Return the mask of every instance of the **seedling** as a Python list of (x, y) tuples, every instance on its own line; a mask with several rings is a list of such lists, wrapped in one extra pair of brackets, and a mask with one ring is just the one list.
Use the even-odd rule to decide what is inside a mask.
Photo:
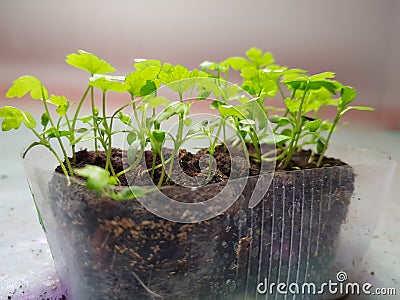
[[(21, 98), (28, 94), (43, 105), (43, 113), (40, 120), (41, 128), (30, 113), (11, 106), (0, 107), (3, 131), (16, 130), (23, 124), (32, 131), (37, 140), (28, 147), (23, 156), (32, 148), (40, 145), (52, 152), (66, 177), (80, 176), (87, 179), (87, 187), (94, 190), (100, 195), (120, 200), (143, 195), (142, 189), (118, 193), (119, 178), (142, 162), (146, 148), (153, 150), (153, 160), (149, 173), (154, 178), (155, 170), (161, 168), (158, 187), (169, 180), (178, 151), (189, 140), (201, 137), (209, 142), (208, 152), (212, 158), (222, 133), (226, 142), (226, 128), (229, 124), (236, 131), (230, 142), (251, 145), (255, 150), (250, 159), (257, 161), (276, 161), (277, 169), (286, 169), (295, 153), (306, 146), (313, 146), (309, 162), (320, 167), (332, 136), (343, 115), (350, 110), (374, 110), (370, 107), (350, 105), (356, 97), (355, 89), (337, 82), (333, 72), (325, 72), (309, 76), (305, 70), (287, 68), (276, 64), (271, 53), (252, 48), (246, 52), (246, 57), (231, 57), (219, 63), (207, 61), (200, 65), (200, 70), (190, 70), (183, 66), (164, 63), (157, 60), (136, 59), (134, 63), (134, 71), (124, 76), (105, 75), (116, 71), (109, 63), (90, 53), (81, 50), (67, 56), (66, 61), (71, 66), (87, 71), (90, 75), (87, 87), (79, 101), (74, 102), (61, 95), (49, 94), (47, 89), (37, 78), (28, 75), (17, 78), (6, 94), (7, 98)], [(103, 150), (106, 155), (105, 169), (90, 165), (80, 169), (74, 168), (76, 148), (84, 141), (93, 141), (93, 148), (96, 154)], [(127, 151), (129, 164), (124, 170), (117, 173), (111, 162), (113, 139), (116, 134), (124, 134), (129, 146)], [(203, 101), (213, 98), (211, 107), (219, 116), (213, 120), (193, 124), (189, 116), (192, 105), (197, 101)], [(129, 93), (131, 100), (112, 112), (107, 111), (107, 95), (111, 93)], [(320, 113), (326, 106), (336, 107), (337, 112), (334, 120), (322, 119)], [(163, 85), (177, 94), (178, 101), (159, 96), (157, 91)], [(177, 132), (174, 136), (162, 126), (173, 118), (177, 119)], [(228, 79), (232, 72), (240, 72), (241, 84), (229, 84)], [(163, 149), (167, 140), (173, 142), (172, 153), (168, 158), (164, 157)], [(261, 144), (275, 144), (277, 149), (265, 153), (261, 151)], [(90, 100), (91, 113), (87, 116), (81, 114), (82, 106)], [(96, 107), (94, 89), (101, 90), (101, 107)], [(285, 105), (283, 110), (274, 104), (279, 101)], [(53, 141), (61, 148), (61, 154), (56, 151)], [(210, 158), (208, 180), (211, 175), (212, 162)], [(123, 125), (125, 129), (116, 129), (116, 122)], [(67, 156), (69, 147), (73, 156)], [(158, 157), (162, 164), (155, 165)], [(55, 106), (55, 113), (48, 107)], [(271, 131), (268, 123), (274, 124)]]

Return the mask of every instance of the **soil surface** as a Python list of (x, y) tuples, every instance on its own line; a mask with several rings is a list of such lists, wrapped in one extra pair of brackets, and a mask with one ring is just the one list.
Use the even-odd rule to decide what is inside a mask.
[[(307, 151), (295, 153), (287, 169), (293, 170), (301, 169), (305, 171), (289, 172), (277, 171), (262, 201), (255, 208), (249, 209), (248, 204), (258, 177), (260, 166), (255, 160), (251, 160), (250, 167), (244, 163), (240, 174), (251, 175), (238, 200), (225, 212), (207, 221), (185, 224), (164, 220), (151, 213), (136, 200), (126, 201), (116, 201), (109, 199), (100, 199), (92, 192), (88, 192), (82, 185), (73, 183), (69, 187), (62, 176), (54, 176), (50, 184), (50, 209), (54, 217), (55, 226), (49, 229), (57, 238), (57, 246), (51, 250), (75, 262), (67, 267), (63, 278), (67, 286), (78, 286), (77, 295), (85, 295), (85, 299), (170, 299), (179, 300), (193, 299), (206, 300), (229, 299), (251, 299), (256, 297), (256, 284), (266, 279), (270, 282), (325, 282), (333, 274), (328, 272), (333, 257), (341, 225), (345, 220), (348, 206), (354, 187), (354, 177), (351, 167), (336, 159), (325, 158), (323, 164), (327, 166), (344, 166), (340, 168), (323, 168), (315, 169), (316, 165), (308, 162), (311, 153)], [(164, 182), (163, 193), (179, 202), (202, 202), (221, 192), (230, 174), (232, 153), (227, 153), (221, 145), (215, 152), (216, 167), (210, 179), (201, 167), (201, 157), (207, 152), (201, 151), (193, 154), (181, 149), (178, 160), (184, 172), (177, 179), (187, 187), (177, 186), (173, 180)], [(152, 151), (145, 151), (145, 161), (119, 178), (122, 185), (148, 185), (152, 180), (146, 171), (153, 163)], [(97, 157), (93, 151), (82, 150), (77, 153), (75, 167), (83, 167), (86, 163), (105, 167), (105, 154), (101, 152)], [(129, 166), (127, 153), (118, 149), (112, 149), (112, 163), (116, 174)], [(157, 184), (163, 168), (156, 168), (153, 181)], [(196, 186), (205, 179), (209, 184), (197, 188), (195, 193), (189, 186)], [(163, 148), (164, 159), (169, 158), (171, 151)], [(173, 174), (179, 174), (177, 164), (173, 169)], [(166, 212), (173, 211), (174, 207), (165, 207)], [(158, 157), (155, 165), (161, 163)]]

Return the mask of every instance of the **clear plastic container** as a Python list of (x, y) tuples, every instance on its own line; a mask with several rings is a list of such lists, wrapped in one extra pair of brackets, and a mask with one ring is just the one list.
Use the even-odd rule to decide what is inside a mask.
[[(313, 283), (318, 291), (327, 281), (342, 282), (349, 281), (357, 275), (370, 242), (387, 194), (396, 164), (382, 155), (359, 149), (332, 147), (327, 156), (337, 157), (350, 165), (345, 166), (276, 173), (261, 202), (249, 209), (249, 201), (259, 177), (251, 177), (243, 184), (240, 180), (232, 189), (232, 194), (239, 191), (240, 195), (233, 205), (220, 215), (205, 221), (193, 223), (182, 223), (165, 220), (147, 210), (142, 203), (150, 207), (164, 200), (150, 193), (140, 202), (136, 200), (118, 202), (107, 199), (90, 200), (85, 188), (74, 182), (68, 187), (64, 176), (53, 172), (57, 164), (47, 152), (39, 148), (32, 149), (24, 160), (24, 164), (33, 196), (39, 212), (60, 278), (68, 289), (68, 299), (78, 300), (105, 299), (282, 299), (289, 296), (276, 291), (278, 284), (285, 284), (286, 288), (299, 286), (298, 294), (291, 294), (290, 299), (302, 299), (302, 283)], [(197, 189), (183, 188), (179, 192), (187, 198), (198, 198), (203, 188), (218, 194), (224, 187), (215, 184)], [(324, 295), (307, 295), (308, 299), (337, 298), (340, 293), (331, 296), (326, 289)], [(166, 212), (175, 210), (173, 206), (164, 207)]]

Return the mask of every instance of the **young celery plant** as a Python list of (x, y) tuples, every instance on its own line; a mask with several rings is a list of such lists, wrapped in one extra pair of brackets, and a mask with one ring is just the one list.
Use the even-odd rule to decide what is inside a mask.
[(318, 168), (322, 164), (322, 160), (328, 147), (332, 134), (340, 119), (345, 113), (351, 110), (372, 111), (374, 110), (374, 108), (365, 106), (348, 106), (355, 98), (357, 94), (356, 90), (354, 88), (347, 86), (343, 86), (340, 91), (340, 97), (337, 103), (337, 113), (333, 122), (332, 126), (331, 126), (327, 137), (320, 150), (320, 156), (317, 163)]
[[(66, 119), (68, 125), (70, 126), (70, 122), (66, 116), (66, 113), (70, 105), (65, 97), (52, 95), (49, 98), (47, 90), (38, 79), (30, 75), (26, 75), (15, 80), (10, 88), (6, 93), (6, 97), (11, 98), (20, 98), (29, 93), (32, 99), (37, 100), (41, 100), (45, 111), (41, 118), (43, 127), (43, 132), (35, 131), (36, 123), (32, 115), (17, 108), (9, 106), (2, 107), (0, 110), (0, 118), (4, 118), (2, 125), (2, 130), (7, 131), (13, 129), (18, 129), (22, 123), (38, 138), (38, 141), (30, 145), (23, 154), (25, 156), (27, 152), (33, 147), (38, 145), (42, 145), (49, 149), (54, 154), (62, 169), (64, 174), (67, 176), (73, 175), (73, 170), (62, 140), (63, 135), (67, 137), (71, 140), (72, 138), (70, 132), (60, 130), (60, 126), (62, 119)], [(54, 138), (56, 139), (64, 156), (63, 160), (57, 153), (49, 141)], [(56, 111), (59, 117), (59, 121), (55, 122), (49, 110), (48, 103), (57, 106)], [(47, 129), (48, 123), (52, 126)]]
[(127, 91), (128, 86), (124, 83), (116, 80), (112, 77), (108, 76), (97, 76), (91, 78), (90, 82), (90, 86), (99, 88), (102, 92), (102, 116), (100, 124), (102, 125), (102, 128), (98, 128), (99, 134), (98, 138), (103, 146), (106, 154), (106, 161), (105, 170), (110, 170), (112, 175), (117, 178), (115, 171), (111, 162), (112, 140), (113, 131), (112, 130), (112, 124), (107, 115), (106, 108), (106, 95), (108, 91), (113, 91), (118, 93), (122, 93)]
[[(105, 74), (115, 72), (115, 68), (105, 61), (93, 54), (82, 50), (78, 50), (78, 53), (69, 54), (66, 58), (66, 63), (76, 68), (84, 70), (90, 73), (90, 77), (92, 77), (96, 74)], [(76, 131), (76, 127), (80, 112), (83, 105), (90, 91), (91, 102), (93, 129), (94, 144), (96, 155), (98, 155), (98, 141), (97, 137), (99, 134), (99, 125), (98, 110), (95, 105), (94, 92), (94, 88), (89, 84), (79, 102), (72, 120), (71, 128), (72, 140), (74, 140), (74, 136)], [(75, 159), (75, 143), (72, 146), (72, 150), (74, 161)]]

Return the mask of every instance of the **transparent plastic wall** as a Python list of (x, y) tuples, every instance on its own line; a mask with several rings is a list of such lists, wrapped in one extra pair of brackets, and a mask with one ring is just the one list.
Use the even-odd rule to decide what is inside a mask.
[[(73, 183), (68, 187), (65, 177), (52, 171), (56, 165), (47, 154), (38, 148), (31, 151), (24, 161), (32, 193), (37, 204), (60, 278), (67, 287), (69, 299), (282, 299), (288, 296), (279, 294), (272, 284), (297, 284), (312, 283), (319, 287), (330, 280), (339, 281), (356, 277), (370, 242), (390, 184), (395, 164), (383, 156), (365, 150), (346, 148), (332, 148), (328, 155), (339, 157), (350, 165), (343, 166), (275, 173), (272, 182), (260, 203), (249, 209), (249, 201), (259, 177), (251, 177), (243, 184), (233, 185), (231, 193), (242, 191), (233, 205), (220, 215), (205, 221), (193, 223), (182, 223), (165, 220), (150, 212), (137, 200), (115, 202), (109, 199), (90, 200), (82, 185)], [(201, 201), (202, 190), (218, 194), (224, 187), (220, 183), (194, 189), (181, 187), (174, 190), (181, 198), (196, 201)], [(150, 192), (142, 202), (150, 207), (163, 200)], [(173, 205), (164, 208), (166, 213), (176, 210)], [(307, 295), (311, 299), (321, 299), (322, 295)], [(325, 293), (323, 298), (334, 298), (339, 296)], [(299, 294), (290, 297), (294, 299), (301, 299), (305, 296)], [(345, 273), (346, 279), (338, 276)]]

